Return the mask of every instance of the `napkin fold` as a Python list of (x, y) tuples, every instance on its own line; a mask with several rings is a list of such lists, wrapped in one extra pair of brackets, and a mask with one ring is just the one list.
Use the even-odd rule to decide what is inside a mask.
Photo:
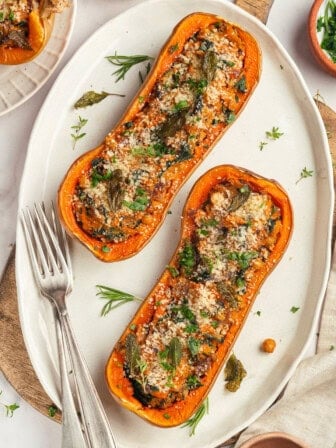
[(282, 398), (263, 415), (256, 420), (248, 429), (243, 432), (235, 446), (237, 448), (254, 436), (270, 432), (284, 432), (300, 439), (312, 448), (336, 448), (336, 426), (335, 422), (336, 408), (336, 252), (334, 247), (332, 267), (326, 292), (320, 327), (317, 354), (302, 361), (288, 384)]

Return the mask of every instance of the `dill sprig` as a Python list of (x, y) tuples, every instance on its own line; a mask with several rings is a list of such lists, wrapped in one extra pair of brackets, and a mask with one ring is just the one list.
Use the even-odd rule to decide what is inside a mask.
[[(105, 57), (111, 63), (119, 68), (112, 74), (116, 76), (116, 82), (122, 79), (124, 79), (126, 74), (133, 66), (146, 61), (150, 61), (155, 59), (147, 55), (118, 55), (116, 51), (114, 55)], [(147, 74), (151, 66), (147, 64)]]
[(186, 427), (190, 427), (189, 436), (193, 436), (195, 433), (196, 428), (200, 422), (203, 417), (209, 412), (209, 401), (207, 397), (204, 401), (193, 415), (193, 416), (188, 419), (182, 426), (182, 428)]
[(116, 289), (101, 285), (96, 285), (97, 291), (96, 295), (100, 298), (107, 301), (103, 307), (101, 311), (101, 316), (105, 316), (112, 310), (126, 303), (134, 301), (140, 302), (143, 300), (135, 296)]

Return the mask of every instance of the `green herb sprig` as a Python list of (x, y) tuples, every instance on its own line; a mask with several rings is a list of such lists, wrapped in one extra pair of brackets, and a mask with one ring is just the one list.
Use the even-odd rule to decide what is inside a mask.
[(195, 435), (195, 432), (198, 425), (204, 416), (209, 413), (209, 401), (207, 397), (204, 401), (193, 415), (193, 416), (188, 419), (182, 426), (182, 428), (187, 427), (189, 427), (189, 436), (191, 436)]
[(115, 66), (119, 67), (113, 74), (116, 78), (115, 82), (126, 79), (125, 78), (126, 73), (134, 66), (140, 63), (153, 60), (153, 58), (147, 55), (118, 55), (116, 51), (114, 56), (107, 56), (106, 59)]
[[(6, 416), (11, 418), (13, 415), (15, 410), (19, 408), (20, 406), (16, 403), (11, 404), (7, 404), (0, 402), (0, 406), (1, 404), (5, 409)], [(2, 395), (2, 391), (0, 391), (0, 395)]]
[(126, 303), (135, 301), (136, 302), (140, 302), (143, 300), (135, 296), (116, 289), (101, 285), (96, 285), (97, 291), (96, 295), (101, 299), (106, 300), (106, 302), (101, 311), (101, 316), (105, 316), (112, 310)]
[(299, 179), (296, 182), (297, 185), (301, 180), (305, 178), (312, 177), (314, 172), (313, 170), (308, 170), (305, 166), (301, 171)]
[(272, 131), (266, 131), (266, 137), (271, 140), (276, 140), (280, 138), (280, 137), (285, 134), (282, 132), (280, 132), (279, 127), (275, 127), (273, 126), (271, 130)]
[(73, 140), (73, 148), (74, 150), (78, 141), (78, 140), (82, 139), (86, 134), (85, 132), (81, 132), (82, 128), (87, 124), (88, 120), (80, 116), (79, 115), (77, 124), (70, 127), (75, 131), (72, 134), (71, 132), (71, 136)]

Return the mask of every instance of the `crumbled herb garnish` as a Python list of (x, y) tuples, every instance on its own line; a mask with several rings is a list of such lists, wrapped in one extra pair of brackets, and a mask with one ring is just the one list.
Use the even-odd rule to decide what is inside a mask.
[(188, 377), (186, 383), (189, 390), (192, 390), (197, 388), (201, 386), (202, 384), (199, 379), (196, 375), (192, 375)]
[(135, 296), (116, 289), (101, 285), (96, 285), (97, 291), (96, 296), (100, 297), (99, 298), (107, 301), (103, 307), (101, 311), (101, 316), (105, 316), (112, 310), (123, 304), (134, 301), (140, 302), (143, 300)]
[[(7, 417), (12, 417), (14, 413), (14, 411), (20, 407), (17, 403), (9, 404), (10, 405), (0, 402), (0, 406), (1, 405), (4, 407), (5, 411)], [(0, 396), (2, 393), (2, 391), (0, 391)]]
[(84, 108), (98, 103), (105, 99), (108, 96), (113, 96), (124, 97), (126, 96), (122, 94), (110, 93), (103, 91), (100, 93), (93, 91), (87, 91), (75, 102), (74, 107), (76, 109), (80, 108)]
[(175, 278), (175, 277), (179, 276), (179, 272), (175, 267), (171, 266), (169, 266), (169, 265), (165, 268), (170, 272), (171, 276)]
[(179, 254), (179, 261), (180, 265), (184, 270), (187, 276), (191, 274), (196, 263), (196, 257), (195, 250), (193, 246), (190, 242), (186, 242), (182, 250)]
[(301, 180), (305, 178), (312, 177), (314, 172), (313, 170), (308, 170), (305, 166), (301, 171), (299, 179), (296, 182), (296, 184), (301, 181)]
[(81, 133), (82, 128), (87, 124), (88, 120), (80, 116), (79, 115), (77, 124), (71, 127), (74, 131), (74, 133), (71, 133), (71, 136), (73, 140), (73, 148), (74, 150), (77, 143), (77, 141), (83, 138), (86, 134), (87, 133)]
[(329, 0), (326, 4), (323, 16), (319, 17), (317, 21), (317, 31), (319, 32), (323, 31), (323, 35), (321, 43), (321, 48), (326, 51), (333, 63), (336, 63), (336, 2), (333, 0)]
[(334, 344), (333, 346), (332, 344), (329, 348), (330, 351), (333, 351), (335, 348)]
[(259, 310), (254, 313), (254, 314), (258, 316), (261, 316), (261, 311)]
[(279, 127), (272, 127), (272, 130), (270, 131), (266, 131), (266, 137), (271, 140), (276, 140), (280, 138), (284, 133), (280, 132)]
[(0, 11), (0, 22), (3, 22), (4, 20), (4, 15), (3, 11)]
[(107, 56), (106, 59), (111, 63), (119, 68), (112, 74), (116, 76), (116, 82), (120, 81), (121, 79), (125, 79), (126, 74), (133, 66), (143, 62), (152, 60), (153, 58), (147, 55), (118, 55), (116, 51), (114, 56)]
[(264, 148), (268, 143), (269, 142), (261, 141), (259, 144), (259, 149), (261, 152)]
[(134, 211), (144, 211), (147, 207), (149, 204), (149, 199), (144, 189), (137, 187), (136, 192), (135, 198), (133, 202), (127, 201), (123, 201), (123, 204), (130, 209)]
[(246, 77), (244, 76), (243, 76), (236, 82), (235, 87), (239, 92), (244, 93), (247, 91), (246, 81)]
[(292, 306), (290, 310), (293, 314), (297, 312), (300, 308), (301, 307)]
[(164, 413), (163, 416), (165, 419), (170, 419), (171, 418), (170, 414), (166, 413)]
[(229, 109), (228, 108), (224, 110), (224, 116), (226, 124), (230, 124), (235, 121), (236, 117), (235, 113)]
[(186, 421), (187, 422), (182, 425), (182, 428), (186, 427), (190, 427), (189, 436), (193, 436), (195, 433), (197, 427), (201, 420), (209, 411), (209, 401), (207, 397), (197, 410), (193, 416)]
[(170, 45), (169, 52), (171, 54), (178, 50), (179, 46), (179, 44), (177, 43), (175, 44), (171, 46)]
[(111, 249), (109, 249), (111, 248), (105, 245), (103, 246), (102, 246), (101, 250), (103, 251), (101, 252), (108, 253), (109, 253)]
[(173, 111), (175, 112), (178, 112), (185, 109), (188, 109), (189, 107), (188, 101), (184, 100), (180, 100), (176, 105), (175, 103)]
[(254, 251), (250, 251), (242, 252), (233, 251), (227, 253), (227, 259), (237, 262), (240, 269), (245, 270), (248, 268), (252, 260), (258, 256), (258, 253)]
[(10, 21), (14, 21), (15, 17), (15, 15), (13, 11), (11, 10), (10, 9), (9, 15), (8, 17)]
[(194, 357), (198, 354), (200, 347), (201, 343), (200, 340), (190, 337), (187, 342), (189, 350), (192, 356), (193, 357)]

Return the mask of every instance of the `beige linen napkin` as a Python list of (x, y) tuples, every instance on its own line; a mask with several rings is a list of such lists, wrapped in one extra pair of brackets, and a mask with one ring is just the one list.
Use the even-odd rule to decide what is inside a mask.
[(235, 446), (237, 448), (244, 442), (256, 435), (274, 431), (287, 433), (300, 439), (312, 448), (336, 448), (336, 253), (334, 248), (333, 262), (325, 298), (321, 322), (317, 354), (302, 361), (299, 365), (294, 375), (289, 382), (281, 399), (263, 415), (254, 422), (240, 437)]

